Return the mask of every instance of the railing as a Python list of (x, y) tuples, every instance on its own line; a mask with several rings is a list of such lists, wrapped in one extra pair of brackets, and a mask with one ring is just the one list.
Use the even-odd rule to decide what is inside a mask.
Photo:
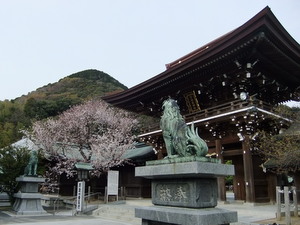
[(53, 215), (54, 215), (63, 210), (63, 209), (60, 208), (61, 204), (61, 202), (63, 202), (64, 208), (65, 210), (69, 204), (70, 205), (71, 205), (72, 212), (72, 216), (74, 216), (76, 213), (76, 196), (73, 197), (66, 198), (62, 198), (58, 197), (54, 200), (53, 205)]
[(213, 107), (208, 108), (195, 113), (187, 114), (184, 117), (186, 122), (190, 122), (201, 119), (210, 117), (221, 114), (252, 106), (255, 106), (261, 108), (265, 110), (270, 111), (272, 110), (272, 106), (264, 102), (250, 97), (250, 99), (246, 101), (238, 100), (236, 100), (218, 105)]
[(284, 209), (285, 220), (287, 225), (291, 225), (291, 211), (291, 207), (293, 207), (293, 214), (292, 214), (294, 217), (298, 217), (298, 209), (297, 194), (300, 190), (296, 190), (295, 186), (290, 188), (286, 186), (285, 186), (282, 191), (281, 189), (278, 185), (276, 188), (276, 197), (277, 211), (276, 216), (277, 220), (281, 220), (282, 215), (281, 210), (283, 207)]
[[(261, 109), (271, 112), (273, 112), (273, 106), (267, 103), (257, 99), (253, 97), (250, 97), (249, 99), (245, 101), (241, 100), (236, 100), (229, 102), (217, 105), (197, 112), (184, 115), (184, 120), (185, 118), (186, 123), (188, 123), (202, 119), (207, 118), (218, 115), (224, 113), (230, 112), (241, 109), (253, 106), (258, 107)], [(160, 129), (159, 124), (151, 124), (151, 125), (144, 129), (142, 133), (147, 133), (155, 130), (159, 130)]]
[[(53, 215), (54, 215), (61, 211), (62, 209), (60, 210), (61, 203), (62, 201), (64, 205), (64, 209), (68, 208), (68, 205), (71, 206), (72, 211), (72, 216), (76, 215), (77, 214), (76, 207), (77, 201), (77, 196), (71, 196), (73, 197), (63, 198), (58, 197), (54, 200), (53, 205)], [(101, 198), (99, 196), (103, 196), (103, 193), (101, 192), (97, 192), (95, 193), (90, 193), (84, 196), (84, 208), (86, 209), (88, 205), (88, 203), (90, 203), (91, 198), (98, 195), (97, 199)]]
[(89, 194), (84, 196), (85, 202), (90, 203), (92, 197), (98, 196), (97, 197), (98, 201), (100, 198), (100, 196), (103, 196), (103, 193), (101, 192), (96, 192), (94, 193), (89, 193)]

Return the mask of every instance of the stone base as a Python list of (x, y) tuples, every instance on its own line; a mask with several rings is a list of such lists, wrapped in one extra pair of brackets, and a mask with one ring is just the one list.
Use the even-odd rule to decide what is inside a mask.
[(144, 177), (152, 180), (152, 201), (154, 205), (150, 207), (136, 208), (135, 213), (136, 217), (142, 218), (142, 225), (216, 225), (229, 224), (237, 221), (237, 212), (214, 208), (217, 204), (217, 177), (223, 176), (234, 175), (234, 166), (205, 161), (196, 158), (192, 161), (188, 158), (177, 158), (174, 162), (170, 158), (161, 162), (153, 162), (149, 163), (145, 166), (135, 168), (135, 175), (138, 177)]
[(20, 192), (25, 193), (36, 193), (40, 190), (38, 190), (39, 184), (45, 182), (45, 178), (30, 176), (19, 176), (21, 177), (17, 177), (16, 180), (18, 182), (22, 185), (21, 186)]
[(13, 210), (15, 211), (17, 215), (30, 215), (45, 214), (47, 213), (43, 208), (41, 204), (41, 194), (35, 194), (29, 193), (31, 194), (23, 193), (17, 193), (13, 196), (16, 198), (15, 202), (13, 206)]
[(203, 225), (216, 225), (229, 224), (235, 222), (238, 220), (237, 216), (237, 212), (229, 211), (221, 209), (215, 208), (204, 208), (200, 209), (182, 208), (177, 207), (155, 206), (148, 207), (141, 207), (135, 209), (135, 216), (141, 218), (142, 218), (142, 225)]
[(204, 208), (215, 207), (217, 204), (217, 182), (216, 178), (189, 178), (179, 179), (173, 178), (175, 179), (166, 179), (162, 180), (154, 179), (152, 182), (152, 202), (154, 205), (175, 206), (179, 207), (198, 208)]
[(19, 193), (14, 194), (15, 200), (15, 202), (13, 206), (13, 210), (15, 211), (17, 215), (37, 215), (44, 214), (48, 213), (43, 209), (41, 202), (42, 196), (38, 191), (38, 187), (39, 183), (45, 182), (45, 178), (23, 176), (16, 178), (16, 182), (17, 181), (21, 184), (21, 188)]
[[(234, 175), (234, 166), (232, 165), (223, 164), (208, 162), (204, 162), (194, 161), (196, 162), (177, 163), (173, 163), (157, 165), (153, 165), (138, 167), (135, 168), (135, 176), (147, 178), (152, 179), (160, 179), (171, 178), (169, 179), (178, 178), (189, 178), (193, 177), (214, 178), (225, 176)], [(159, 161), (161, 160), (156, 160)]]
[[(155, 205), (174, 206), (178, 207), (199, 208), (204, 208), (215, 207), (217, 204), (217, 177), (222, 176), (234, 175), (234, 167), (231, 165), (226, 165), (212, 162), (192, 161), (176, 163), (163, 163), (170, 159), (167, 159), (161, 164), (149, 165), (135, 168), (135, 176), (148, 178), (152, 180), (152, 203)], [(180, 157), (175, 159), (181, 159)], [(161, 159), (156, 161), (162, 161)]]

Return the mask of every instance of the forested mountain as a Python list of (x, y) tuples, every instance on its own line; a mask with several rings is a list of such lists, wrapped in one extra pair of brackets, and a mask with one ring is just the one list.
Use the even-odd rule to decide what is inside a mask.
[(78, 104), (90, 99), (100, 97), (106, 94), (127, 89), (128, 88), (104, 72), (96, 70), (86, 70), (71, 75), (64, 78), (55, 83), (46, 85), (38, 89), (20, 97), (10, 101), (6, 100), (4, 101), (0, 101), (0, 148), (10, 144), (21, 138), (22, 134), (18, 131), (23, 128), (29, 127), (32, 121), (46, 118), (51, 116), (55, 116), (75, 104)]

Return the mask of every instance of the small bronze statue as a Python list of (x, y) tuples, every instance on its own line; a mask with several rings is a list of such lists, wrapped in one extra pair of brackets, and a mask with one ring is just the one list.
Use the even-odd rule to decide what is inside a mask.
[(26, 167), (25, 168), (24, 172), (24, 176), (37, 176), (37, 168), (38, 158), (37, 151), (34, 150), (30, 152), (30, 156), (29, 161)]

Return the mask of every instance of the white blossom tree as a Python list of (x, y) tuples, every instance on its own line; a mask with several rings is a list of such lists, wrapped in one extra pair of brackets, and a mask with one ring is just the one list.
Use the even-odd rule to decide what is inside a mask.
[(74, 172), (73, 167), (76, 162), (88, 162), (92, 164), (94, 168), (93, 174), (98, 176), (112, 167), (122, 165), (125, 161), (122, 156), (126, 150), (133, 147), (133, 143), (138, 126), (138, 122), (134, 115), (126, 111), (110, 106), (106, 103), (100, 100), (92, 100), (83, 104), (75, 106), (64, 112), (57, 117), (35, 122), (32, 127), (32, 131), (28, 135), (33, 142), (38, 145), (49, 159), (56, 162), (55, 166), (51, 168), (52, 172), (58, 174), (66, 173), (67, 176), (73, 176)]

